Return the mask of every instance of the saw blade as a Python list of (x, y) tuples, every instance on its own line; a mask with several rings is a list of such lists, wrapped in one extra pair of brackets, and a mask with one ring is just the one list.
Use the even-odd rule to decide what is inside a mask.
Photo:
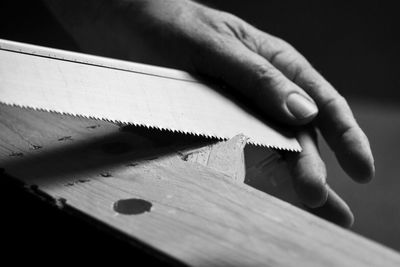
[(255, 116), (231, 99), (223, 95), (211, 86), (182, 71), (71, 52), (8, 41), (0, 39), (0, 102), (9, 105), (109, 121), (208, 137), (227, 139), (241, 133), (249, 138), (249, 143), (274, 148), (295, 151), (301, 151), (300, 146), (292, 133), (277, 128), (271, 124)]

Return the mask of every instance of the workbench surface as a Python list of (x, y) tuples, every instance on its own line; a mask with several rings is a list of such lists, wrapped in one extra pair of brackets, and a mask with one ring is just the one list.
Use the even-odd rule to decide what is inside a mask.
[[(394, 251), (330, 223), (243, 183), (243, 167), (238, 163), (243, 162), (243, 141), (240, 136), (220, 145), (194, 137), (164, 133), (162, 138), (146, 129), (115, 125), (110, 123), (22, 109), (0, 105), (0, 166), (6, 172), (0, 179), (15, 179), (22, 182), (31, 191), (42, 196), (60, 208), (73, 211), (71, 216), (86, 216), (94, 224), (100, 224), (135, 243), (143, 244), (157, 253), (167, 255), (181, 263), (193, 266), (261, 266), (320, 266), (400, 266), (400, 256)], [(233, 162), (235, 167), (229, 167), (229, 162)], [(219, 168), (212, 164), (217, 160)], [(204, 160), (205, 153), (208, 160)]]

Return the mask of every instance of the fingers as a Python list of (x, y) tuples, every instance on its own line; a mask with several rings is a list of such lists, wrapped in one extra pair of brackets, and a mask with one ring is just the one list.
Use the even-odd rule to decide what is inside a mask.
[(268, 36), (269, 41), (263, 43), (260, 47), (260, 53), (270, 60), (272, 64), (279, 69), (312, 97), (318, 106), (319, 114), (316, 120), (316, 124), (331, 148), (335, 153), (338, 160), (345, 171), (355, 180), (359, 182), (367, 182), (375, 175), (374, 162), (369, 143), (367, 138), (357, 123), (346, 101), (310, 64), (304, 57), (293, 48), (285, 42), (274, 37)]
[(355, 181), (362, 182), (367, 182), (373, 178), (375, 170), (373, 158), (368, 139), (356, 122), (346, 102), (341, 96), (332, 100), (326, 104), (321, 115), (317, 121), (319, 127), (326, 140), (335, 153), (339, 162), (343, 168)]
[[(361, 182), (369, 181), (374, 175), (374, 161), (367, 138), (356, 122), (348, 105), (343, 97), (317, 72), (303, 56), (287, 43), (277, 38), (261, 32), (237, 19), (232, 16), (222, 16), (218, 13), (217, 21), (199, 24), (195, 32), (202, 32), (201, 38), (195, 38), (195, 50), (194, 66), (202, 73), (222, 80), (248, 98), (267, 116), (272, 117), (278, 121), (295, 125), (303, 125), (313, 121), (329, 144), (345, 171), (355, 180)], [(208, 19), (212, 21), (211, 15)]]
[(321, 207), (316, 208), (312, 209), (308, 209), (308, 211), (320, 217), (346, 228), (350, 228), (354, 222), (354, 216), (347, 204), (330, 188), (328, 188), (328, 197), (326, 203)]
[(285, 154), (292, 176), (294, 188), (300, 200), (307, 206), (313, 208), (322, 206), (326, 201), (328, 197), (328, 188), (326, 182), (326, 169), (324, 164), (320, 157), (316, 140), (316, 134), (314, 130), (303, 130), (298, 135), (298, 140), (303, 150), (301, 153), (295, 153), (289, 152)]
[(318, 109), (313, 99), (302, 89), (285, 76), (284, 74), (263, 57), (249, 49), (246, 45), (234, 36), (218, 34), (207, 40), (208, 36), (201, 42), (202, 47), (195, 61), (196, 69), (201, 70), (202, 73), (210, 76), (219, 78), (246, 97), (256, 104), (257, 108), (267, 116), (272, 117), (278, 121), (294, 125), (299, 125), (308, 123), (314, 119), (318, 113)]
[(346, 228), (350, 227), (354, 221), (354, 217), (349, 207), (326, 183), (326, 168), (319, 154), (316, 137), (316, 131), (311, 129), (301, 131), (298, 135), (298, 139), (303, 149), (302, 153), (293, 153), (289, 152), (285, 154), (291, 173), (295, 192), (299, 198), (305, 205), (311, 213), (326, 219)]

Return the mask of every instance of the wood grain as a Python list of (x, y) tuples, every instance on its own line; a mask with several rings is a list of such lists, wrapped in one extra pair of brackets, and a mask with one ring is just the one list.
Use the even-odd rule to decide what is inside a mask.
[(223, 173), (227, 175), (238, 182), (244, 182), (246, 177), (246, 165), (244, 153), (244, 148), (248, 138), (241, 134), (240, 134), (227, 141), (209, 145), (193, 150), (186, 151), (183, 156), (185, 161), (195, 162), (207, 167)]
[[(400, 266), (400, 257), (396, 252), (316, 217), (230, 177), (229, 173), (185, 159), (181, 152), (211, 144), (202, 139), (188, 136), (165, 133), (161, 134), (130, 127), (121, 127), (109, 123), (21, 109), (0, 105), (0, 165), (8, 174), (21, 180), (29, 186), (35, 185), (40, 191), (59, 201), (61, 207), (71, 207), (135, 240), (142, 242), (191, 266), (387, 266)], [(150, 203), (150, 207), (132, 216), (116, 212), (115, 205), (121, 200), (134, 200), (138, 203)]]

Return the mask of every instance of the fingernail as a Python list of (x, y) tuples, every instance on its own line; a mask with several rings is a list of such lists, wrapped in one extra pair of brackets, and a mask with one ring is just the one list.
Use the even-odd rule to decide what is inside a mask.
[(298, 93), (293, 93), (288, 96), (287, 101), (286, 103), (289, 110), (297, 119), (302, 120), (307, 119), (313, 117), (318, 113), (318, 109), (317, 106), (308, 99)]

